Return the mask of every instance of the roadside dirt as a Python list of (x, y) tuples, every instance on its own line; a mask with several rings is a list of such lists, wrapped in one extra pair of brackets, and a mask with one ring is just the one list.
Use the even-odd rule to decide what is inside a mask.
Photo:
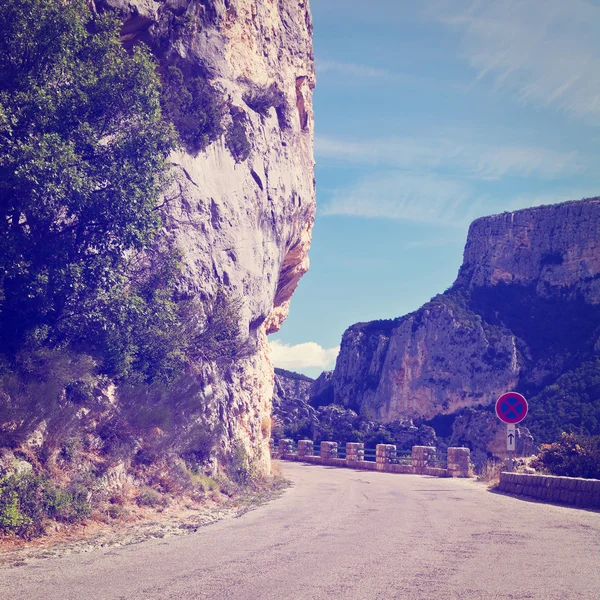
[(197, 531), (201, 527), (226, 519), (238, 517), (257, 507), (281, 495), (290, 483), (282, 478), (277, 478), (268, 486), (253, 490), (232, 498), (222, 495), (217, 495), (199, 504), (194, 504), (188, 501), (175, 503), (168, 507), (160, 510), (135, 505), (123, 507), (129, 511), (126, 517), (108, 522), (97, 517), (90, 519), (84, 524), (66, 526), (58, 524), (49, 527), (44, 536), (28, 541), (12, 537), (0, 537), (0, 568), (23, 566), (29, 559), (56, 558), (70, 554), (90, 552), (101, 548), (129, 546), (146, 540), (183, 535)]

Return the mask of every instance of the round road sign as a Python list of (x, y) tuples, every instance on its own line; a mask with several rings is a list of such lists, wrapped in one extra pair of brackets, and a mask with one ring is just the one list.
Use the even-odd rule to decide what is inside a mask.
[(500, 396), (497, 401), (495, 406), (496, 414), (500, 420), (508, 424), (515, 424), (520, 422), (526, 417), (528, 410), (528, 405), (526, 400), (521, 394), (514, 392), (509, 392)]

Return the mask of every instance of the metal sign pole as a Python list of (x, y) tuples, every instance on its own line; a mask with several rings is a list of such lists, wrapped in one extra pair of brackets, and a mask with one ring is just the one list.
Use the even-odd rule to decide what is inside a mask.
[(514, 465), (513, 460), (514, 453), (516, 446), (516, 428), (515, 424), (507, 424), (507, 447), (509, 460), (508, 464), (508, 468), (509, 472), (513, 472)]
[(526, 417), (528, 410), (528, 405), (526, 400), (522, 395), (515, 392), (508, 392), (501, 395), (496, 402), (495, 408), (496, 414), (501, 421), (507, 424), (507, 430), (506, 439), (508, 455), (508, 469), (511, 473), (514, 468), (513, 456), (516, 449), (516, 441), (517, 435), (516, 428), (516, 424), (520, 422)]

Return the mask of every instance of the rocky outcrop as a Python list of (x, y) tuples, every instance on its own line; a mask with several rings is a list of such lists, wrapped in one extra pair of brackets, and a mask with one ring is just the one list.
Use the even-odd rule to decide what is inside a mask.
[[(150, 45), (162, 64), (177, 63), (205, 76), (225, 100), (224, 128), (235, 118), (242, 122), (251, 147), (249, 156), (241, 161), (229, 151), (223, 137), (198, 154), (182, 150), (172, 155), (174, 181), (165, 196), (163, 220), (168, 239), (182, 254), (183, 272), (179, 285), (182, 297), (194, 296), (208, 304), (220, 288), (241, 302), (240, 329), (247, 338), (247, 354), (223, 371), (205, 364), (202, 375), (206, 388), (206, 422), (225, 424), (220, 446), (224, 452), (234, 440), (243, 444), (252, 459), (266, 469), (269, 459), (268, 444), (273, 376), (266, 336), (278, 329), (288, 313), (290, 299), (301, 276), (306, 272), (315, 207), (312, 93), (315, 81), (312, 45), (312, 24), (308, 1), (282, 0), (273, 3), (250, 0), (96, 0), (96, 10), (116, 10), (123, 18), (122, 40), (128, 46), (142, 41)], [(250, 96), (277, 92), (278, 106), (251, 109)]]
[(314, 380), (299, 374), (275, 368), (275, 381), (273, 401), (273, 417), (274, 425), (273, 434), (275, 438), (310, 439), (316, 442), (325, 441), (335, 441), (339, 443), (353, 442), (363, 442), (368, 448), (374, 448), (379, 443), (395, 443), (399, 449), (408, 450), (414, 445), (435, 445), (436, 437), (434, 429), (425, 425), (415, 426), (411, 420), (399, 420), (385, 424), (363, 418), (353, 410), (326, 403), (315, 408), (308, 403), (310, 396), (325, 399), (329, 385), (327, 373)]
[[(478, 469), (483, 465), (490, 455), (502, 459), (508, 458), (508, 452), (506, 446), (506, 427), (496, 416), (493, 412), (473, 409), (466, 409), (454, 420), (449, 447), (463, 446), (471, 448), (471, 459)], [(531, 456), (539, 449), (527, 427), (516, 426), (515, 456)]]
[(563, 297), (581, 297), (588, 303), (596, 304), (600, 302), (600, 198), (584, 200), (533, 208), (478, 219), (471, 224), (464, 253), (464, 260), (454, 287), (470, 288), (493, 287), (500, 283), (534, 287), (537, 295), (544, 298)]
[(388, 421), (400, 418), (431, 418), (440, 414), (451, 414), (464, 407), (489, 406), (504, 390), (517, 389), (531, 396), (565, 372), (597, 353), (600, 330), (600, 198), (535, 208), (478, 219), (470, 227), (463, 263), (454, 286), (417, 311), (399, 319), (352, 325), (345, 333), (331, 382), (333, 402), (358, 411), (367, 418)]
[[(299, 426), (307, 426), (317, 422), (316, 410), (308, 404), (309, 392), (314, 380), (304, 375), (276, 368), (275, 370), (273, 400), (273, 415), (278, 425), (288, 429)], [(275, 431), (274, 435), (284, 437), (284, 433)]]
[(472, 404), (486, 404), (503, 390), (512, 388), (518, 379), (518, 365), (515, 341), (511, 333), (487, 325), (456, 298), (442, 296), (427, 304), (420, 310), (397, 322), (390, 323), (388, 332), (360, 324), (352, 327), (344, 334), (333, 380), (335, 402), (356, 409), (367, 418), (389, 421), (399, 418), (431, 418), (440, 413), (447, 413)]

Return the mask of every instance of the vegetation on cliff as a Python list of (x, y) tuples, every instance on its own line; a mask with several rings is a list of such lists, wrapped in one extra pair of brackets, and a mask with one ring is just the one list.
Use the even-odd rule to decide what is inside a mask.
[(0, 8), (0, 74), (3, 84), (0, 94), (0, 274), (0, 351), (10, 363), (22, 349), (89, 344), (106, 359), (106, 368), (114, 374), (126, 369), (127, 351), (120, 347), (119, 330), (130, 325), (137, 312), (164, 313), (170, 309), (161, 283), (146, 275), (144, 284), (154, 283), (151, 290), (133, 291), (131, 279), (141, 252), (152, 246), (159, 225), (158, 198), (167, 174), (167, 156), (174, 144), (173, 128), (163, 119), (160, 107), (160, 82), (150, 52), (139, 46), (129, 55), (119, 43), (119, 23), (110, 16), (93, 17), (83, 0), (65, 4), (52, 0), (6, 0)]
[[(209, 397), (208, 370), (199, 377), (203, 363), (224, 367), (246, 350), (239, 326), (241, 305), (223, 289), (207, 300), (179, 296), (175, 285), (179, 270), (178, 254), (161, 235), (161, 198), (170, 179), (168, 156), (178, 143), (200, 149), (220, 135), (220, 106), (213, 89), (199, 76), (184, 81), (178, 68), (168, 69), (163, 88), (155, 59), (143, 44), (127, 52), (120, 42), (120, 22), (110, 14), (94, 15), (84, 0), (6, 0), (0, 6), (0, 210), (0, 530), (25, 536), (38, 535), (45, 519), (72, 522), (112, 503), (108, 489), (121, 468), (121, 484), (137, 481), (132, 497), (151, 487), (161, 496), (187, 493), (192, 497), (207, 491), (202, 470), (221, 431), (204, 420)], [(226, 493), (253, 478), (250, 461), (236, 450), (224, 466), (232, 477), (214, 485)]]
[(205, 77), (200, 74), (184, 77), (183, 71), (175, 65), (171, 65), (166, 69), (163, 79), (164, 89), (161, 99), (164, 112), (177, 129), (181, 143), (192, 152), (197, 152), (204, 149), (223, 133), (221, 122), (223, 109), (221, 100), (218, 94)]
[(600, 358), (584, 363), (579, 367), (562, 375), (552, 384), (548, 386), (530, 400), (530, 418), (528, 424), (536, 439), (547, 441), (560, 441), (562, 432), (596, 436), (600, 436)]

